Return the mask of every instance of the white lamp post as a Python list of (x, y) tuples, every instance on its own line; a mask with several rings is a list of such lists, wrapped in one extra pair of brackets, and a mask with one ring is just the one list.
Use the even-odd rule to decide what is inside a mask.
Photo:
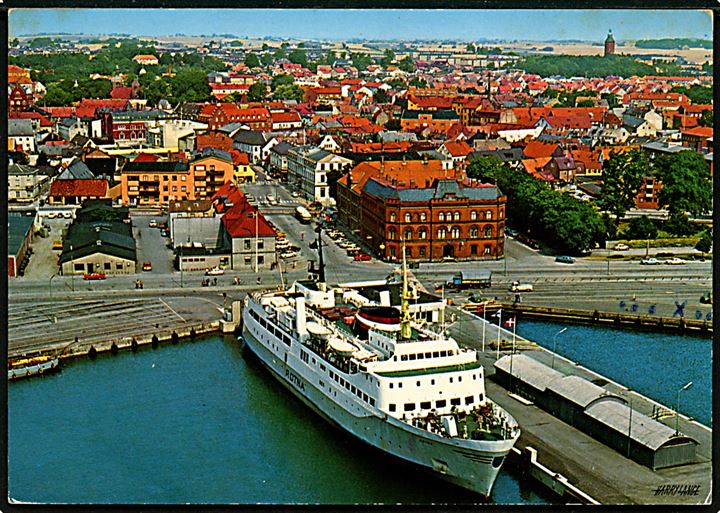
[(560, 330), (554, 335), (553, 340), (553, 346), (552, 365), (552, 369), (554, 369), (555, 360), (557, 343), (557, 339), (559, 335), (565, 332), (569, 328), (565, 327)]
[(691, 380), (677, 391), (676, 414), (676, 425), (675, 436), (679, 435), (679, 412), (680, 396), (680, 392), (684, 391), (688, 389), (694, 384)]

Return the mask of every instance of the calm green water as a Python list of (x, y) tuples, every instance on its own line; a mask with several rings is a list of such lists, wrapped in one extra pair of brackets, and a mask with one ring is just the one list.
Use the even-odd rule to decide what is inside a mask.
[[(282, 388), (251, 355), (243, 354), (234, 339), (215, 336), (195, 341), (124, 353), (66, 363), (59, 375), (9, 383), (9, 496), (16, 501), (63, 503), (300, 503), (308, 504), (404, 503), (476, 503), (477, 496), (443, 482), (351, 439), (319, 418)], [(497, 503), (550, 503), (556, 499), (533, 482), (520, 482), (507, 465), (495, 485), (492, 500)]]

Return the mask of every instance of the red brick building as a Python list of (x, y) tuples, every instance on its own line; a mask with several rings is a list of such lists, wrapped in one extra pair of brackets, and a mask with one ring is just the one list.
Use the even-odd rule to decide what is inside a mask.
[(445, 179), (436, 179), (427, 187), (402, 186), (376, 178), (369, 178), (362, 190), (360, 235), (376, 253), (389, 260), (401, 259), (404, 240), (407, 259), (419, 261), (441, 261), (445, 259), (469, 260), (474, 259), (494, 259), (504, 256), (504, 227), (506, 198), (496, 186), (477, 182), (473, 180)]
[(662, 182), (657, 178), (650, 176), (645, 176), (643, 179), (643, 183), (635, 198), (635, 206), (640, 209), (659, 209), (659, 200), (658, 195), (662, 188)]
[(215, 130), (229, 123), (241, 123), (246, 125), (255, 130), (268, 132), (272, 130), (272, 119), (269, 110), (264, 107), (259, 108), (257, 107), (243, 109), (232, 103), (221, 103), (217, 104), (209, 104), (204, 106), (198, 116), (198, 121), (204, 122), (208, 123), (208, 130)]

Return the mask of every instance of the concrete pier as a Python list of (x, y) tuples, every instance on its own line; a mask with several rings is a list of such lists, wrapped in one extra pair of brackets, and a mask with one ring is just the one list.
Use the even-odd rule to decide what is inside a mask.
[[(486, 372), (486, 388), (488, 397), (508, 411), (518, 422), (523, 432), (516, 447), (521, 452), (527, 448), (534, 448), (538, 463), (567, 479), (569, 483), (602, 504), (672, 504), (691, 505), (704, 504), (710, 500), (712, 471), (712, 429), (682, 415), (679, 416), (679, 431), (699, 441), (695, 463), (654, 471), (627, 458), (622, 454), (553, 416), (526, 400), (520, 400), (494, 380), (496, 354), (497, 326), (486, 324), (486, 341), (493, 341), (493, 345), (487, 344), (484, 353), (477, 335), (482, 331), (482, 319), (464, 313), (456, 312), (463, 319), (451, 328), (451, 334), (464, 346), (477, 349)], [(566, 375), (577, 375), (602, 385), (608, 392), (624, 396), (632, 395), (632, 408), (650, 417), (659, 410), (669, 413), (671, 409), (560, 356), (555, 356), (554, 368)], [(550, 365), (554, 355), (543, 348), (529, 343), (518, 337), (515, 350)], [(671, 415), (657, 419), (674, 429), (676, 418)], [(500, 357), (511, 353), (511, 344), (501, 343)], [(501, 329), (500, 340), (511, 340), (513, 334)]]

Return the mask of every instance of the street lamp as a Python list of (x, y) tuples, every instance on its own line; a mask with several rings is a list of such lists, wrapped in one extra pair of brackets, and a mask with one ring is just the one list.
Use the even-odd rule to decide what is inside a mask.
[(676, 425), (675, 436), (679, 435), (679, 412), (680, 396), (680, 392), (689, 389), (693, 384), (692, 380), (682, 387), (677, 391), (676, 414)]
[(557, 340), (558, 336), (566, 331), (567, 331), (568, 327), (564, 327), (555, 334), (553, 338), (553, 348), (552, 363), (552, 367), (550, 368), (554, 369), (555, 359), (556, 354)]
[(57, 276), (57, 274), (54, 274), (50, 277), (49, 282), (49, 286), (50, 298), (52, 299), (53, 296), (52, 291), (52, 282), (53, 278)]

